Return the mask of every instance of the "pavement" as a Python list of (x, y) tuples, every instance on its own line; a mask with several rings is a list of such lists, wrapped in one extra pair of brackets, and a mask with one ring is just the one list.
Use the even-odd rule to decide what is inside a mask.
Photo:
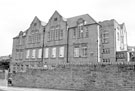
[(5, 79), (0, 79), (0, 91), (72, 91), (70, 90), (61, 90), (51, 89), (37, 88), (29, 88), (21, 87), (17, 87), (7, 86), (7, 80)]
[(62, 90), (48, 89), (43, 89), (33, 88), (29, 88), (15, 87), (10, 87), (4, 86), (0, 86), (0, 91), (70, 91), (68, 90)]

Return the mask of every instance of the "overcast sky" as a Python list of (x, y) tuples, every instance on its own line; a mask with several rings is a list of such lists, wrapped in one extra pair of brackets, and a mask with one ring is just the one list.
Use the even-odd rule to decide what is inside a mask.
[(35, 16), (37, 16), (41, 21), (48, 22), (49, 18), (51, 17), (55, 10), (57, 10), (62, 16), (66, 18), (84, 14), (88, 13), (90, 16), (94, 18), (97, 22), (105, 20), (115, 19), (120, 24), (124, 22), (125, 23), (128, 35), (128, 45), (133, 46), (135, 46), (135, 0), (0, 0), (0, 56), (12, 54), (12, 44), (13, 40), (12, 38), (18, 35), (19, 31), (25, 31), (30, 25), (30, 24)]

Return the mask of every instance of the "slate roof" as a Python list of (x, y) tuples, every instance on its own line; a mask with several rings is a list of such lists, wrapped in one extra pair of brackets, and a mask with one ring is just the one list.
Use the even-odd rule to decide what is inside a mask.
[(82, 15), (69, 18), (67, 18), (67, 23), (69, 27), (74, 27), (78, 24), (77, 23), (76, 24), (77, 20), (81, 18), (87, 22), (87, 24), (90, 24), (97, 23), (92, 17), (87, 14)]

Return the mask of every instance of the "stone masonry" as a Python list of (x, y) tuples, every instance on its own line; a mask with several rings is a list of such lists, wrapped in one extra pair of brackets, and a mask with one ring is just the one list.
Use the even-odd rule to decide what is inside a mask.
[(13, 86), (28, 87), (46, 88), (55, 89), (66, 89), (70, 90), (89, 91), (133, 91), (135, 88), (135, 72), (134, 67), (130, 66), (118, 65), (90, 65), (92, 66), (87, 65), (83, 66), (85, 65), (60, 65), (52, 69), (30, 69), (25, 73), (20, 73), (14, 74), (13, 79)]

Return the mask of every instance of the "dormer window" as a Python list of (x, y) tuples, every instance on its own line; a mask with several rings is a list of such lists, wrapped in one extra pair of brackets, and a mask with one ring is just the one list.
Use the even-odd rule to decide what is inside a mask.
[(84, 20), (80, 19), (78, 21), (78, 31), (79, 33), (78, 38), (83, 38), (84, 36)]
[(86, 23), (84, 19), (80, 18), (77, 20), (77, 25), (84, 25)]

